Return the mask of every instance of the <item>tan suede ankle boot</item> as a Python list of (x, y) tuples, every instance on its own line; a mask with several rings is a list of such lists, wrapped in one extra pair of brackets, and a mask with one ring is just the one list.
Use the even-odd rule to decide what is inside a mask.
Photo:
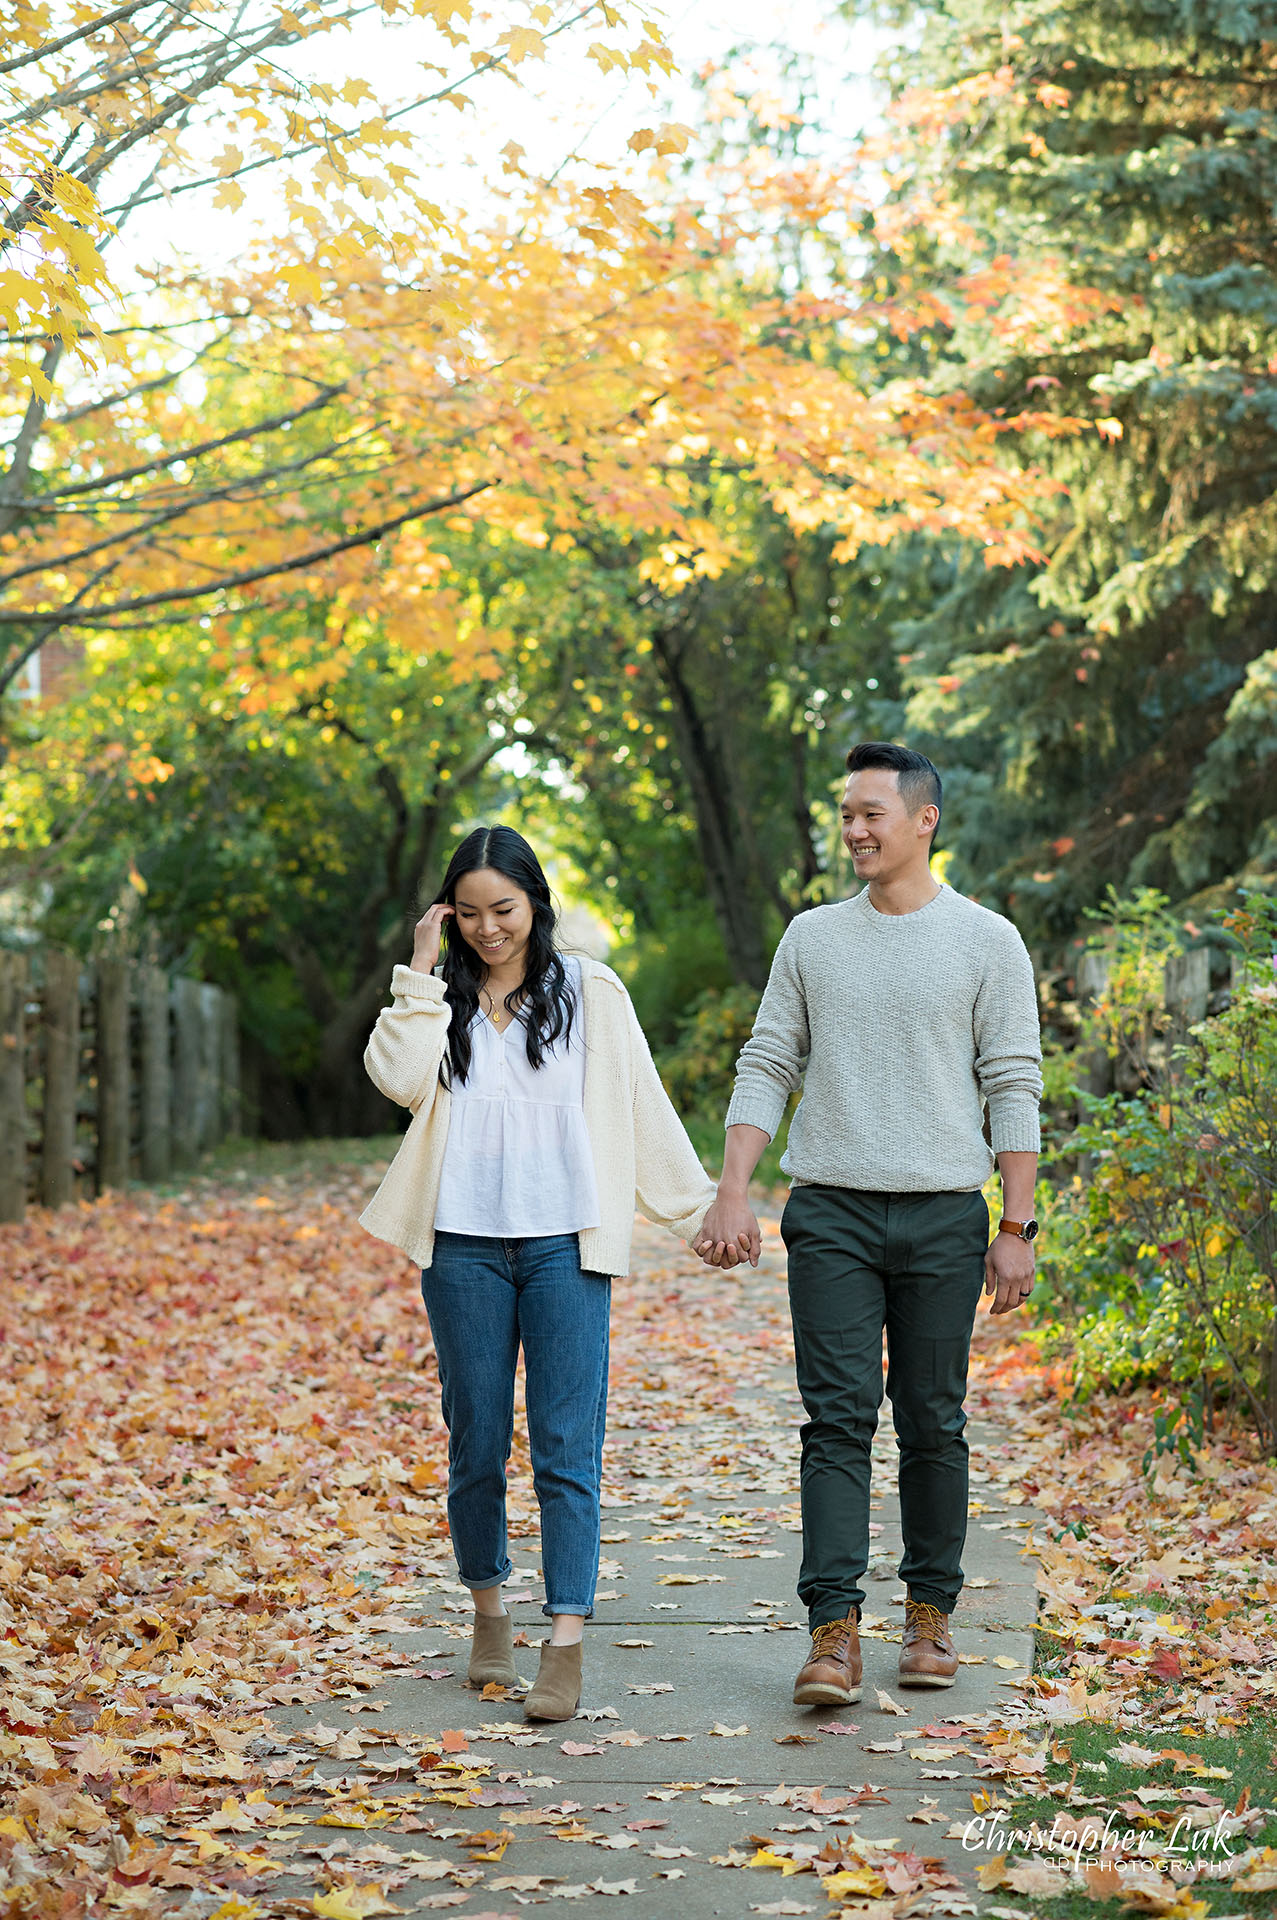
[(559, 1721), (572, 1719), (581, 1698), (583, 1643), (559, 1646), (547, 1641), (541, 1644), (540, 1663), (537, 1678), (525, 1701), (525, 1719), (542, 1721)]
[(468, 1684), (477, 1689), (489, 1684), (497, 1684), (513, 1688), (519, 1684), (513, 1656), (513, 1622), (509, 1615), (488, 1615), (476, 1612), (474, 1616), (472, 1644), (468, 1672)]

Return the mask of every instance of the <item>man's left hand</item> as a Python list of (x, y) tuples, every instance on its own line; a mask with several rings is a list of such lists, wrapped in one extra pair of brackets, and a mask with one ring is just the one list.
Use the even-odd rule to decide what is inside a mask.
[(989, 1312), (996, 1315), (1015, 1310), (1028, 1299), (1033, 1289), (1035, 1273), (1035, 1254), (1033, 1245), (1013, 1234), (997, 1232), (988, 1250), (985, 1260), (985, 1292), (994, 1296)]

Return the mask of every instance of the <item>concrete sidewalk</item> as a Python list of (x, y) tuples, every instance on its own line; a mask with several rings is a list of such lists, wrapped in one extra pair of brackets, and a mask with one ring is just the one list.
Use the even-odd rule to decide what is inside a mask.
[[(865, 1685), (861, 1704), (843, 1710), (793, 1708), (791, 1682), (809, 1644), (794, 1590), (800, 1546), (796, 1495), (798, 1403), (788, 1355), (764, 1351), (750, 1388), (713, 1413), (697, 1481), (660, 1479), (661, 1419), (610, 1432), (600, 1604), (586, 1635), (586, 1686), (578, 1719), (562, 1726), (528, 1727), (517, 1700), (484, 1700), (464, 1687), (469, 1603), (446, 1560), (415, 1589), (398, 1591), (394, 1643), (419, 1661), (412, 1676), (380, 1679), (374, 1696), (280, 1709), (276, 1799), (291, 1801), (274, 1849), (298, 1876), (287, 1892), (314, 1893), (321, 1859), (360, 1886), (382, 1886), (388, 1911), (452, 1909), (477, 1920), (567, 1898), (579, 1914), (622, 1896), (635, 1920), (685, 1920), (764, 1913), (863, 1913), (882, 1920), (914, 1882), (909, 1914), (976, 1912), (974, 1855), (956, 1833), (971, 1813), (980, 1747), (962, 1735), (1017, 1713), (1014, 1686), (1032, 1667), (1035, 1567), (1019, 1552), (1030, 1509), (1010, 1507), (999, 1435), (973, 1427), (972, 1517), (965, 1560), (969, 1582), (953, 1624), (963, 1664), (952, 1690), (901, 1691), (895, 1678), (903, 1594), (893, 1571), (901, 1549), (889, 1409), (875, 1441), (875, 1546), (864, 1629)], [(783, 1249), (770, 1231), (761, 1268), (722, 1293), (721, 1316), (731, 1334), (746, 1342), (783, 1287)], [(514, 1541), (516, 1618), (534, 1644), (545, 1634), (536, 1542)], [(837, 1881), (756, 1861), (760, 1848), (834, 1848), (851, 1838)], [(521, 1675), (536, 1673), (536, 1644), (518, 1654)], [(884, 1892), (878, 1848), (896, 1857)], [(666, 1426), (677, 1436), (680, 1409), (670, 1406)], [(878, 1689), (906, 1711), (883, 1709)], [(638, 1253), (658, 1246), (643, 1230)]]

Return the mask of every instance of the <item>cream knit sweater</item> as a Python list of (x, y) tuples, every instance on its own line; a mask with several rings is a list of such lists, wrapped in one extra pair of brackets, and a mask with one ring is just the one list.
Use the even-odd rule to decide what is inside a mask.
[(945, 886), (927, 905), (904, 916), (883, 915), (872, 906), (867, 889), (852, 899), (805, 912), (790, 923), (777, 950), (751, 1038), (742, 1049), (726, 1124), (749, 1123), (775, 1136), (791, 1091), (804, 1088), (780, 1166), (798, 1182), (882, 1192), (963, 1191), (982, 1187), (994, 1164), (982, 1127), (987, 1104), (993, 1152), (1039, 1149), (1040, 1031), (1032, 963), (1012, 923)]
[[(626, 990), (615, 972), (582, 956), (582, 1013), (586, 1052), (584, 1114), (594, 1160), (601, 1224), (578, 1235), (582, 1268), (616, 1277), (628, 1273), (635, 1206), (650, 1220), (691, 1242), (716, 1195), (660, 1080)], [(370, 1233), (401, 1248), (422, 1268), (431, 1265), (440, 1175), (448, 1136), (450, 1095), (438, 1076), (446, 1045), (449, 1013), (442, 978), (400, 965), (392, 973), (393, 1004), (380, 1014), (363, 1058), (372, 1081), (384, 1094), (414, 1114), (398, 1153), (360, 1222)]]

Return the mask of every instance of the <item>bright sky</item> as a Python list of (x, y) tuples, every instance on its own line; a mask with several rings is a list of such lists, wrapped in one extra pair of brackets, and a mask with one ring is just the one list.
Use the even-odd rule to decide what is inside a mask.
[[(528, 171), (549, 175), (573, 154), (641, 181), (648, 162), (629, 154), (626, 143), (634, 129), (669, 119), (695, 124), (701, 112), (694, 77), (705, 64), (721, 65), (744, 45), (759, 49), (749, 66), (764, 87), (786, 50), (810, 60), (818, 104), (817, 118), (838, 145), (851, 143), (873, 117), (876, 99), (868, 79), (884, 40), (874, 28), (833, 18), (829, 0), (677, 0), (661, 17), (680, 70), (670, 80), (658, 75), (655, 98), (643, 76), (603, 75), (585, 53), (590, 41), (612, 37), (599, 22), (587, 22), (551, 42), (545, 60), (522, 63), (518, 87), (498, 73), (479, 76), (470, 90), (474, 106), (463, 115), (448, 105), (427, 108), (407, 122), (416, 135), (429, 196), (445, 207), (482, 205), (485, 181), (502, 182), (500, 151), (511, 139), (525, 149)], [(243, 180), (249, 199), (234, 215), (210, 207), (211, 194), (194, 195), (145, 210), (130, 221), (112, 268), (120, 274), (125, 262), (154, 265), (183, 255), (211, 268), (234, 263), (257, 228), (278, 226), (281, 209), (269, 169)], [(304, 51), (310, 77), (341, 80), (353, 74), (364, 78), (387, 100), (422, 91), (420, 62), (435, 58), (451, 76), (463, 63), (428, 25), (415, 21), (393, 28), (361, 26), (357, 36), (323, 36)], [(224, 143), (222, 130), (214, 127), (200, 143), (215, 153)], [(511, 20), (526, 18), (520, 7), (502, 7)]]

